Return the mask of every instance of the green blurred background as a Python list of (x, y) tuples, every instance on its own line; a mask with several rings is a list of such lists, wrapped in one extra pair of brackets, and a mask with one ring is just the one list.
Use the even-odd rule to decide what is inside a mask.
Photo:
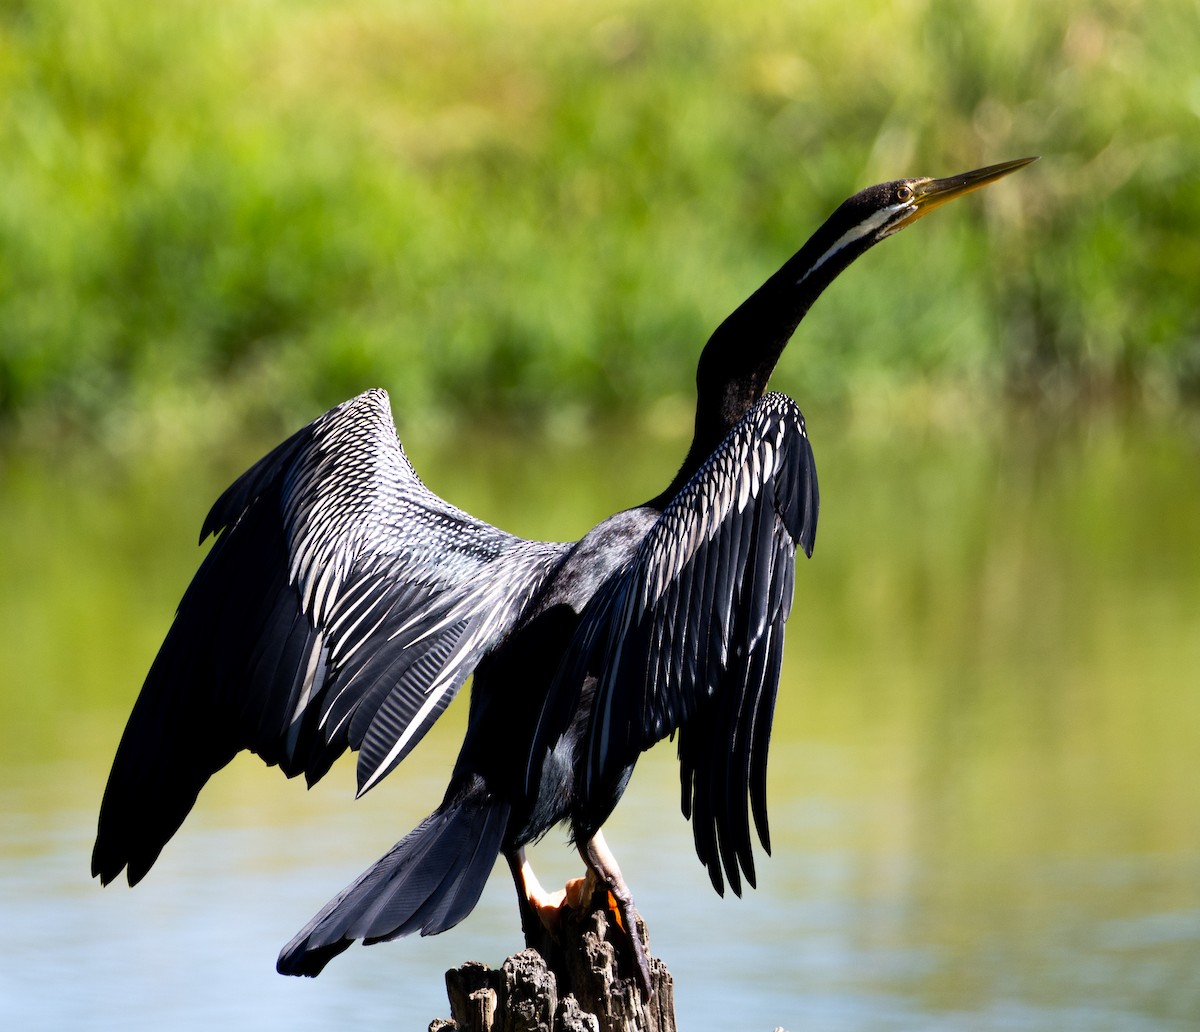
[(686, 402), (696, 350), (716, 322), (788, 255), (846, 194), (879, 179), (950, 172), (1031, 153), (1044, 162), (871, 261), (857, 288), (824, 299), (795, 361), (806, 404), (921, 383), (970, 387), (974, 397), (1097, 398), (1173, 403), (1200, 394), (1200, 316), (1195, 301), (1200, 255), (1200, 78), (1194, 69), (1200, 33), (1195, 3), (744, 3), (370, 2), (4, 2), (0, 7), (0, 256), (0, 426), (137, 437), (157, 410), (219, 422), (251, 407), (283, 428), (371, 384), (385, 383), (410, 419), (644, 411), (668, 397)]
[[(133, 697), (200, 555), (191, 545), (208, 505), (231, 479), (286, 433), (367, 386), (387, 387), (408, 452), (431, 487), (464, 508), (524, 536), (565, 539), (662, 489), (687, 446), (696, 355), (713, 327), (788, 256), (847, 194), (883, 178), (944, 174), (1035, 153), (1041, 162), (945, 210), (865, 257), (813, 308), (773, 380), (806, 409), (823, 484), (817, 556), (801, 565), (773, 750), (771, 792), (776, 851), (749, 902), (718, 902), (692, 857), (669, 747), (646, 758), (609, 834), (677, 985), (685, 1028), (1194, 1030), (1200, 1003), (1200, 310), (1200, 10), (1194, 0), (1054, 3), (511, 2), (0, 0), (0, 897), (9, 934), (0, 952), (0, 1024), (22, 1027), (344, 1027), (351, 1020), (416, 1029), (444, 1010), (439, 971), (472, 955), (496, 963), (518, 943), (510, 890), (498, 876), (477, 916), (439, 940), (357, 950), (311, 986), (274, 977), (273, 952), (322, 902), (436, 803), (463, 726), (457, 703), (412, 761), (356, 806), (344, 765), (310, 797), (246, 760), (219, 777), (147, 883), (130, 894), (89, 885), (85, 868), (104, 776)], [(548, 841), (549, 881), (575, 874), (568, 849)]]

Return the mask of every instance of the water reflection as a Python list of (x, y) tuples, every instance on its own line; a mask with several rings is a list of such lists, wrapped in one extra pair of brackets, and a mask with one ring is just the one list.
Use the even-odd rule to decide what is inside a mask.
[[(1199, 476), (1195, 441), (1178, 427), (1099, 422), (1051, 436), (1019, 419), (968, 432), (892, 424), (826, 438), (821, 429), (848, 421), (810, 417), (822, 475), (822, 522), (815, 559), (801, 565), (770, 775), (775, 856), (760, 863), (760, 889), (738, 902), (713, 896), (678, 813), (676, 768), (668, 746), (644, 760), (608, 834), (651, 925), (652, 945), (675, 972), (681, 1025), (689, 1029), (1192, 1029), (1200, 1010), (1200, 691)], [(437, 803), (461, 733), (461, 705), (386, 785), (354, 805), (346, 766), (310, 794), (247, 759), (220, 775), (152, 875), (135, 892), (92, 885), (85, 872), (102, 780), (133, 694), (199, 555), (186, 544), (225, 479), (254, 455), (206, 473), (164, 460), (136, 470), (97, 461), (45, 470), (7, 461), (0, 524), (4, 540), (28, 543), (0, 554), (0, 632), (5, 636), (0, 804), (0, 1025), (25, 1028), (421, 1027), (446, 1010), (441, 972), (469, 956), (496, 962), (515, 947), (518, 932), (507, 879), (498, 871), (477, 912), (461, 927), (435, 938), (351, 951), (313, 983), (274, 976), (274, 952), (314, 910)], [(469, 510), (526, 536), (571, 537), (612, 509), (654, 493), (678, 459), (679, 443), (538, 444), (529, 456), (505, 438), (462, 452), (408, 438), (409, 451), (434, 488)], [(577, 874), (570, 852), (552, 835), (536, 852), (549, 880)]]

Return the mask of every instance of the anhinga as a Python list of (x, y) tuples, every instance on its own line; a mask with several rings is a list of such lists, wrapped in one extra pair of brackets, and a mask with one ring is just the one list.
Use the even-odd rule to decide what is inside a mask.
[(444, 801), (430, 816), (313, 918), (278, 957), (281, 973), (314, 975), (357, 938), (370, 942), (448, 929), (471, 912), (500, 853), (513, 869), (526, 921), (553, 905), (531, 874), (522, 848), (565, 820), (588, 868), (613, 895), (632, 941), (644, 985), (649, 972), (631, 895), (600, 833), (643, 750), (677, 731), (684, 814), (693, 821), (696, 851), (718, 892), (754, 882), (750, 819), (769, 852), (765, 791), (767, 753), (798, 546), (811, 556), (818, 517), (817, 475), (802, 413), (791, 399), (763, 391), (785, 345), (816, 298), (860, 254), (944, 202), (999, 179), (1034, 159), (1020, 159), (944, 179), (906, 179), (873, 186), (846, 200), (796, 254), (718, 327), (699, 358), (694, 439), (677, 476), (658, 497), (606, 519), (576, 543), (546, 543), (516, 538), (461, 511), (428, 491), (407, 462), (383, 391), (372, 390), (329, 411), (264, 457), (219, 497), (200, 533), (217, 537), (185, 595), (131, 714), (104, 795), (91, 870), (107, 884), (126, 867), (131, 885), (142, 879), (186, 816), (206, 781), (244, 748), (313, 784), (346, 748), (356, 749), (359, 794), (371, 788), (408, 754), (474, 672), (468, 728)]

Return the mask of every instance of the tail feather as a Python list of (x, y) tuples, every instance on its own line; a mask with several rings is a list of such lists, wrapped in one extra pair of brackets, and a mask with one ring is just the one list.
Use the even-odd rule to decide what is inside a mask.
[(282, 974), (316, 976), (333, 957), (361, 938), (367, 945), (417, 932), (426, 935), (442, 932), (465, 918), (476, 905), (500, 851), (508, 820), (509, 806), (488, 797), (469, 795), (437, 810), (324, 907), (281, 951), (276, 968)]
[[(477, 840), (473, 854), (461, 871), (455, 873), (452, 884), (446, 886), (435, 902), (431, 899), (426, 905), (433, 904), (431, 911), (421, 915), (423, 935), (437, 934), (454, 926), (464, 919), (474, 907), (494, 865), (499, 848), (499, 840), (503, 838), (507, 824), (507, 806), (502, 815), (493, 809), (490, 813), (489, 822), (496, 825), (495, 830), (487, 829)], [(496, 836), (496, 845), (492, 845), (490, 841), (492, 835)], [(477, 890), (471, 890), (476, 883), (481, 887)]]

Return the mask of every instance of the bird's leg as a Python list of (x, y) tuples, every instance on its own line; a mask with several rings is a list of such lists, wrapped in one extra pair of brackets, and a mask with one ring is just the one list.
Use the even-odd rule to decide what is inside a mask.
[(590, 869), (587, 878), (569, 880), (562, 890), (551, 892), (544, 889), (532, 868), (524, 849), (520, 849), (506, 856), (517, 890), (523, 930), (528, 944), (540, 941), (542, 929), (556, 935), (563, 906), (577, 908), (591, 895), (589, 881), (595, 881)]
[(624, 880), (617, 862), (601, 832), (597, 831), (579, 850), (591, 874), (595, 876), (601, 886), (605, 887), (615, 903), (620, 920), (630, 939), (635, 958), (639, 983), (647, 999), (651, 994), (649, 956), (644, 937), (644, 928), (630, 892)]
[(506, 854), (517, 892), (522, 927), (528, 945), (538, 940), (542, 929), (548, 929), (549, 925), (544, 916), (556, 910), (561, 903), (562, 893), (551, 894), (544, 889), (529, 863), (523, 847), (512, 853)]

